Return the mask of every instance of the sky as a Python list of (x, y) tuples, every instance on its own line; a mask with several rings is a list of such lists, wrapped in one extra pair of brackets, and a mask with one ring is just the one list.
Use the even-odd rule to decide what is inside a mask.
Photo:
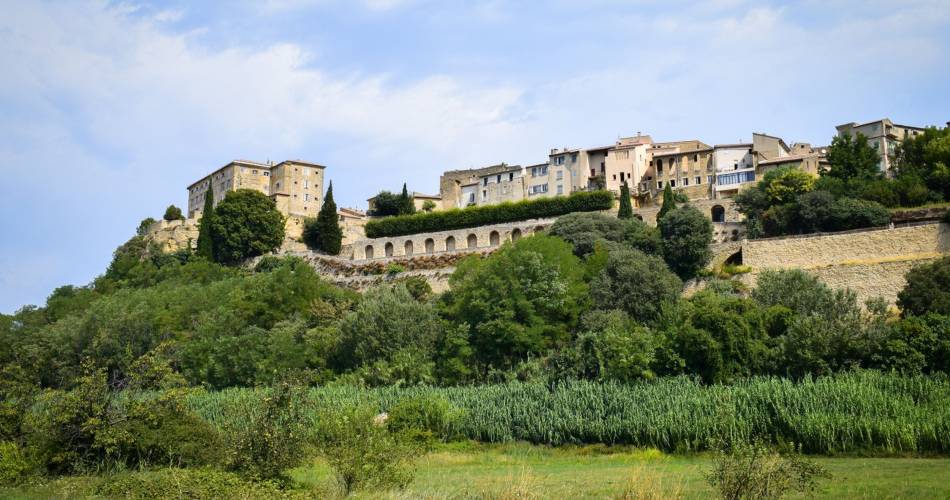
[(64, 284), (85, 285), (106, 269), (114, 249), (131, 237), (142, 218), (160, 218), (169, 204), (187, 207), (186, 186), (233, 159), (268, 160), (301, 159), (325, 165), (339, 205), (365, 209), (366, 199), (382, 189), (397, 190), (407, 181), (410, 190), (436, 194), (441, 171), (505, 163), (521, 165), (546, 161), (550, 148), (602, 146), (641, 131), (659, 141), (699, 139), (708, 144), (750, 142), (752, 132), (765, 132), (791, 141), (827, 145), (837, 124), (887, 117), (907, 125), (943, 125), (950, 117), (950, 0), (806, 0), (798, 2), (603, 0), (277, 0), (88, 2), (7, 0), (0, 14), (0, 213), (0, 312), (9, 313), (26, 304), (42, 304), (53, 289)]

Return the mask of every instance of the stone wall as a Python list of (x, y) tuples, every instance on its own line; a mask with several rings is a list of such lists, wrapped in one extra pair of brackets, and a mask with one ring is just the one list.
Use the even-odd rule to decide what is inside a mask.
[(171, 221), (159, 220), (152, 224), (147, 230), (145, 237), (159, 246), (163, 252), (168, 253), (189, 248), (193, 248), (197, 245), (198, 231), (198, 223), (196, 219), (188, 219)]
[(376, 260), (398, 257), (409, 257), (459, 252), (467, 253), (496, 248), (505, 242), (543, 230), (552, 224), (555, 219), (535, 219), (520, 222), (483, 226), (473, 228), (381, 238), (368, 238), (352, 242), (350, 253), (345, 254), (355, 261)]
[(937, 223), (925, 223), (901, 227), (746, 241), (742, 244), (742, 262), (753, 270), (746, 279), (749, 285), (754, 285), (757, 276), (762, 270), (799, 268), (817, 277), (830, 286), (837, 289), (849, 288), (858, 294), (859, 302), (874, 297), (882, 297), (893, 305), (896, 301), (897, 294), (906, 284), (905, 275), (912, 267), (929, 262), (950, 252), (950, 225)]

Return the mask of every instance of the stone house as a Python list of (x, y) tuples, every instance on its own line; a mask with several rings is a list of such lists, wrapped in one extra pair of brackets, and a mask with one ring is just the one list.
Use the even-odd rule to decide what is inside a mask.
[(868, 138), (868, 143), (877, 150), (880, 157), (878, 166), (881, 171), (890, 174), (891, 170), (895, 165), (896, 159), (896, 146), (907, 137), (914, 137), (926, 131), (921, 127), (897, 124), (886, 118), (877, 120), (859, 124), (854, 122), (838, 125), (836, 129), (837, 135), (842, 136), (850, 135), (855, 138), (859, 133)]

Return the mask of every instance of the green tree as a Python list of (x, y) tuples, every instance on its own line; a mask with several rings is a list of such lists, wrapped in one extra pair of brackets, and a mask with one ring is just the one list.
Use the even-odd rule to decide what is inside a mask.
[(313, 249), (318, 249), (330, 255), (338, 255), (341, 249), (343, 233), (338, 221), (337, 207), (333, 199), (332, 181), (327, 190), (322, 207), (316, 219), (306, 219), (302, 237), (307, 246)]
[(248, 189), (241, 189), (234, 191), (230, 191), (214, 210), (214, 215), (210, 225), (210, 231), (215, 261), (227, 264), (236, 264), (246, 259), (276, 250), (283, 241), (285, 232), (284, 217), (277, 209), (273, 200), (260, 192)]
[(676, 201), (677, 199), (673, 192), (671, 185), (667, 182), (665, 187), (664, 187), (662, 203), (661, 207), (657, 215), (657, 221), (663, 218), (664, 215), (676, 208)]
[(660, 239), (658, 230), (634, 218), (625, 220), (609, 217), (601, 213), (588, 212), (586, 213), (572, 213), (559, 217), (549, 229), (549, 234), (560, 237), (573, 245), (575, 256), (584, 257), (594, 252), (595, 246), (598, 242), (612, 242), (638, 249), (649, 254), (656, 254), (660, 252)]
[(618, 219), (633, 219), (633, 212), (629, 188), (626, 182), (621, 185), (620, 192), (620, 204), (618, 212)]
[(425, 212), (432, 212), (436, 207), (436, 205), (434, 201), (430, 200), (426, 200), (423, 204), (422, 209)]
[(148, 231), (149, 227), (157, 221), (153, 218), (149, 217), (142, 220), (136, 230), (136, 235), (141, 236), (145, 236)]
[(906, 276), (907, 283), (899, 294), (897, 303), (905, 316), (915, 315), (920, 316), (931, 313), (950, 315), (950, 256), (946, 256), (931, 263), (917, 266), (910, 270)]
[(709, 247), (712, 241), (712, 223), (695, 208), (685, 206), (671, 211), (659, 220), (659, 227), (662, 240), (663, 256), (670, 268), (682, 279), (687, 279), (691, 278), (708, 263), (711, 257), (711, 251)]
[(408, 192), (406, 183), (404, 183), (402, 189), (399, 199), (400, 207), (399, 211), (399, 215), (412, 214), (416, 212), (413, 198)]
[(770, 176), (767, 174), (763, 180), (764, 184), (764, 189), (769, 197), (770, 205), (777, 205), (781, 204), (794, 203), (799, 195), (810, 192), (815, 182), (815, 177), (808, 173), (793, 167), (773, 170), (774, 174)]
[(597, 309), (606, 310), (617, 309), (625, 311), (631, 318), (639, 323), (651, 323), (657, 319), (663, 306), (675, 302), (679, 297), (682, 287), (682, 281), (668, 269), (663, 260), (658, 257), (647, 255), (636, 249), (615, 248), (610, 250), (605, 268), (591, 281), (591, 296)]
[(624, 312), (617, 310), (608, 311), (592, 311), (586, 314), (582, 320), (582, 332), (575, 341), (576, 367), (579, 376), (603, 381), (612, 380), (624, 382), (640, 379), (650, 379), (655, 376), (650, 367), (654, 359), (655, 346), (652, 332), (646, 328), (635, 324)]
[(165, 221), (184, 220), (184, 217), (182, 213), (181, 209), (174, 205), (170, 205), (166, 210), (163, 217)]
[(869, 145), (867, 137), (862, 134), (858, 133), (854, 138), (849, 134), (835, 136), (826, 156), (830, 166), (827, 170), (823, 170), (821, 174), (845, 180), (860, 179), (872, 179), (881, 177), (883, 173), (879, 167), (881, 159), (877, 150)]
[(214, 194), (210, 185), (205, 194), (205, 200), (201, 218), (199, 221), (199, 231), (196, 254), (210, 261), (214, 261), (214, 244), (211, 233), (211, 228), (214, 218)]
[(553, 236), (535, 235), (506, 245), (486, 258), (472, 256), (460, 262), (450, 279), (451, 291), (443, 296), (442, 305), (445, 315), (459, 324), (466, 324), (469, 329), (469, 339), (479, 366), (484, 374), (489, 368), (510, 369), (530, 355), (536, 355), (566, 343), (581, 313), (587, 309), (589, 301), (588, 289), (583, 279), (584, 269), (569, 243)]
[[(442, 336), (443, 325), (432, 305), (416, 301), (402, 283), (394, 286), (382, 286), (367, 291), (355, 309), (346, 315), (340, 324), (341, 339), (340, 358), (345, 367), (353, 369), (363, 367), (370, 383), (418, 383), (430, 381), (433, 368), (433, 357), (438, 339)], [(385, 380), (390, 372), (395, 379)]]

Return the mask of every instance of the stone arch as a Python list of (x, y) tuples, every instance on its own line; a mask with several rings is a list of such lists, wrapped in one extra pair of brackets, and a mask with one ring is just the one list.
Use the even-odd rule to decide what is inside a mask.
[(424, 243), (425, 251), (428, 254), (434, 253), (434, 240), (431, 238), (427, 238)]
[(491, 231), (489, 236), (490, 242), (490, 246), (498, 246), (500, 243), (500, 236), (498, 232), (493, 230), (494, 231)]
[(643, 220), (643, 219), (642, 215), (638, 214), (634, 214), (634, 218), (635, 218), (642, 222)]
[(545, 227), (540, 225), (535, 227), (533, 232), (536, 233), (538, 233), (544, 231)]
[(725, 208), (721, 205), (714, 205), (711, 209), (711, 215), (712, 221), (720, 223), (725, 222)]
[(366, 245), (365, 249), (364, 250), (365, 255), (363, 256), (367, 259), (373, 259), (374, 257), (374, 249), (373, 245)]
[(449, 236), (448, 238), (447, 236), (445, 243), (446, 247), (446, 251), (454, 251), (456, 248), (456, 241), (454, 237), (455, 236)]
[(521, 229), (517, 228), (515, 228), (511, 233), (511, 239), (512, 241), (516, 241), (522, 237), (522, 233)]
[(742, 254), (742, 248), (725, 259), (724, 264), (733, 265), (740, 265), (743, 263)]
[(468, 235), (467, 240), (467, 248), (472, 249), (478, 248), (477, 247), (478, 243), (477, 236), (473, 233), (472, 233)]
[(384, 248), (386, 258), (387, 257), (392, 257), (394, 252), (394, 248), (392, 242), (387, 242)]
[(404, 244), (404, 255), (409, 256), (413, 255), (413, 244), (412, 240), (407, 240)]

